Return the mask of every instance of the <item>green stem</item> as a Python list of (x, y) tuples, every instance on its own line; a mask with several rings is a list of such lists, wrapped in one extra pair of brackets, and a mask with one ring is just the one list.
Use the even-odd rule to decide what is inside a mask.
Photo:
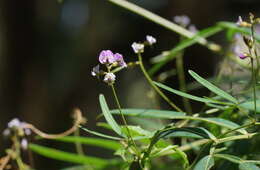
[[(251, 50), (254, 50), (255, 52), (255, 56), (257, 61), (257, 55), (255, 47), (255, 43), (254, 30), (254, 23), (252, 23), (251, 30), (252, 45), (253, 46), (249, 47), (249, 51), (251, 56), (250, 55), (251, 59), (251, 65), (252, 77), (253, 89), (254, 105), (254, 110), (255, 122), (256, 120), (256, 86), (257, 80), (256, 75), (254, 69), (254, 61), (253, 54)], [(257, 67), (258, 69), (258, 61), (257, 63)], [(255, 70), (257, 71), (259, 70)]]
[(111, 84), (111, 86), (115, 100), (121, 116), (123, 122), (126, 128), (128, 140), (131, 141), (132, 145), (133, 144), (136, 151), (136, 154), (139, 155), (139, 152), (135, 143), (131, 135), (130, 131), (128, 127), (127, 122), (122, 112), (121, 106), (118, 98), (117, 95), (115, 88), (113, 84)]
[[(184, 92), (187, 92), (186, 85), (184, 69), (183, 58), (183, 52), (184, 54), (183, 50), (176, 59), (176, 65), (178, 76), (180, 87), (179, 89)], [(192, 113), (192, 109), (189, 99), (188, 99), (184, 97), (182, 97), (184, 107), (186, 112), (191, 114)]]
[(251, 67), (252, 75), (253, 88), (253, 92), (254, 104), (254, 110), (255, 120), (256, 118), (256, 76), (254, 70), (254, 60), (255, 59), (251, 58), (251, 65), (252, 69)]
[[(76, 140), (75, 144), (76, 150), (79, 155), (84, 155), (83, 146), (82, 148), (82, 143), (80, 141)], [(80, 136), (80, 132), (78, 127), (74, 133), (75, 138), (76, 137)]]
[(180, 112), (184, 112), (178, 107), (166, 96), (164, 94), (156, 85), (154, 85), (153, 81), (149, 75), (148, 74), (144, 66), (142, 61), (142, 57), (140, 53), (138, 53), (138, 58), (140, 67), (144, 75), (148, 82), (151, 86), (165, 101), (171, 106), (175, 109)]

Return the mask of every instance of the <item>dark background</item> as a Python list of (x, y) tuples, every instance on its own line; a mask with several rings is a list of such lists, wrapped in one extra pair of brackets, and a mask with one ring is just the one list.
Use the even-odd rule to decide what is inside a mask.
[[(124, 54), (126, 62), (137, 60), (131, 48), (132, 41), (142, 41), (148, 33), (157, 38), (158, 42), (154, 48), (147, 50), (144, 56), (147, 68), (150, 66), (149, 59), (162, 51), (170, 49), (178, 42), (178, 36), (174, 33), (126, 10), (112, 4), (104, 0), (64, 0), (62, 4), (54, 0), (0, 0), (0, 7), (0, 132), (6, 127), (7, 122), (16, 117), (33, 124), (41, 130), (52, 133), (62, 132), (71, 126), (71, 110), (78, 106), (88, 120), (87, 126), (95, 130), (96, 117), (100, 111), (98, 100), (98, 94), (104, 93), (112, 109), (114, 105), (110, 89), (103, 83), (98, 81), (90, 75), (91, 68), (96, 65), (99, 52), (104, 49), (108, 49)], [(260, 7), (260, 0), (137, 0), (131, 1), (164, 17), (172, 21), (173, 16), (186, 14), (200, 30), (223, 20), (236, 21), (239, 14), (244, 16), (251, 12), (257, 15)], [(125, 70), (118, 74), (116, 86), (120, 95), (120, 99), (124, 107), (139, 107), (150, 108), (154, 107), (151, 101), (147, 100), (146, 94), (149, 89), (138, 68)], [(185, 54), (185, 68), (194, 70), (204, 76), (209, 76), (213, 74), (220, 58), (200, 45), (195, 45), (187, 50)], [(36, 169), (55, 169), (66, 165), (60, 162), (49, 160), (45, 158), (37, 157), (36, 164), (39, 160), (48, 162), (48, 164), (37, 164)], [(48, 142), (49, 146), (63, 148), (73, 151), (69, 145)], [(91, 148), (87, 149), (88, 153), (95, 155), (105, 155), (101, 151)], [(219, 43), (224, 43), (224, 38), (222, 34), (212, 39)], [(4, 145), (0, 144), (1, 153), (4, 154), (4, 148), (7, 144), (5, 140)], [(170, 79), (172, 86), (177, 86), (176, 79)], [(166, 68), (173, 67), (169, 64)], [(54, 165), (50, 168), (50, 164)]]

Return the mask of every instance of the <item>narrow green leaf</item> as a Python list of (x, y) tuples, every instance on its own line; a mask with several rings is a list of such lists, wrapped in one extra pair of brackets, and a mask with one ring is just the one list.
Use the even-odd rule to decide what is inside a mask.
[(54, 140), (64, 142), (73, 143), (80, 142), (82, 144), (90, 145), (104, 148), (112, 150), (116, 150), (120, 148), (121, 148), (121, 144), (118, 142), (117, 142), (110, 140), (98, 138), (87, 137), (71, 136), (67, 136), (65, 137), (53, 139)]
[(240, 163), (239, 166), (239, 170), (260, 170), (260, 168), (253, 163), (247, 162), (243, 162), (245, 163)]
[(154, 145), (161, 139), (165, 139), (175, 137), (183, 137), (183, 134), (180, 132), (185, 132), (185, 136), (186, 135), (189, 137), (194, 137), (194, 135), (202, 138), (215, 140), (217, 138), (205, 129), (204, 128), (190, 127), (184, 127), (180, 128), (174, 127), (166, 127), (165, 129), (159, 130), (157, 131), (151, 139), (151, 141), (147, 150), (144, 155), (144, 160), (149, 156), (152, 150)]
[[(241, 27), (237, 26), (237, 24), (230, 22), (218, 22), (218, 24), (217, 25), (223, 28), (227, 29), (231, 30), (230, 29), (235, 31), (238, 32), (249, 35), (251, 35), (251, 30), (249, 28)], [(260, 41), (260, 35), (258, 34), (256, 34), (254, 35), (257, 40)]]
[(94, 131), (88, 129), (81, 126), (80, 127), (81, 129), (87, 132), (97, 136), (109, 139), (118, 140), (122, 140), (122, 138), (120, 138), (112, 136), (107, 135)]
[[(254, 111), (254, 101), (247, 101), (238, 105), (241, 106), (243, 108), (247, 109), (251, 111)], [(256, 100), (256, 112), (259, 113), (260, 113), (260, 100)]]
[(88, 164), (93, 166), (99, 168), (106, 166), (109, 162), (109, 161), (99, 158), (88, 156), (77, 155), (77, 154), (66, 152), (51, 148), (34, 144), (29, 144), (29, 149), (38, 154), (52, 159), (69, 162), (73, 163), (84, 164)]
[(186, 98), (197, 101), (205, 103), (219, 103), (216, 101), (212, 100), (200, 97), (199, 97), (192, 95), (191, 95), (187, 93), (182, 92), (178, 90), (173, 89), (163, 84), (156, 82), (153, 83), (161, 88), (173, 93)]
[(210, 167), (211, 169), (214, 165), (214, 158), (212, 156), (208, 155), (204, 157), (195, 165), (194, 170), (210, 170)]
[[(180, 112), (164, 110), (146, 109), (121, 109), (121, 110), (124, 115), (133, 116), (148, 118), (169, 118), (179, 116), (185, 116), (185, 114), (184, 112)], [(120, 114), (119, 110), (117, 109), (113, 110), (110, 110), (111, 114)]]
[(197, 43), (198, 39), (199, 39), (202, 37), (206, 38), (215, 34), (223, 30), (224, 29), (218, 26), (214, 26), (204, 29), (197, 33), (192, 37), (188, 39), (186, 39), (177, 44), (174, 48), (170, 50), (168, 54), (166, 55), (164, 60), (154, 65), (148, 72), (151, 77), (153, 75), (160, 70), (160, 68), (167, 64), (170, 61), (175, 58), (178, 53), (188, 47), (193, 45)]
[(117, 134), (121, 136), (126, 137), (122, 131), (120, 126), (117, 123), (111, 114), (107, 105), (105, 98), (103, 94), (100, 94), (99, 99), (100, 105), (104, 116), (107, 122)]
[(160, 138), (164, 138), (181, 137), (198, 137), (206, 139), (211, 139), (215, 140), (216, 138), (215, 136), (205, 129), (200, 127), (184, 127), (180, 128), (174, 128), (160, 132), (157, 137), (158, 141)]
[(225, 159), (231, 162), (239, 164), (240, 162), (241, 164), (243, 160), (240, 158), (236, 156), (228, 154), (214, 154), (214, 157)]
[[(192, 120), (203, 121), (203, 122), (215, 124), (219, 126), (225, 127), (229, 129), (234, 129), (239, 127), (241, 126), (231, 121), (225, 119), (219, 118), (209, 117), (211, 118), (194, 117), (192, 116), (178, 115), (183, 113), (178, 112), (166, 111), (159, 110), (141, 109), (122, 109), (122, 113), (127, 116), (133, 116), (147, 118), (152, 118), (171, 119), (181, 119)], [(247, 134), (247, 131), (244, 129), (238, 129), (237, 132), (239, 132), (243, 134)], [(119, 112), (118, 110), (114, 110), (110, 112), (113, 114), (119, 114)]]
[(196, 73), (191, 70), (189, 70), (189, 74), (200, 83), (214, 93), (234, 103), (237, 103), (237, 101), (234, 97), (217, 87), (205, 79), (200, 76)]

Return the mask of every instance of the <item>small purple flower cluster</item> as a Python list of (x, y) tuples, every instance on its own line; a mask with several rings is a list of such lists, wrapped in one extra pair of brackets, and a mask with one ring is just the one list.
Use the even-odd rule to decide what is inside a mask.
[[(99, 55), (98, 59), (100, 64), (105, 66), (106, 67), (106, 71), (101, 70), (99, 64), (96, 66), (92, 68), (91, 75), (100, 78), (98, 77), (103, 76), (103, 81), (108, 84), (111, 85), (115, 82), (116, 78), (116, 76), (114, 73), (118, 71), (113, 71), (112, 69), (116, 70), (118, 67), (123, 68), (127, 67), (127, 65), (122, 55), (118, 53), (115, 53), (115, 54), (110, 50), (102, 50)], [(156, 43), (157, 40), (152, 36), (147, 34), (146, 39), (143, 43), (138, 43), (134, 42), (131, 46), (134, 52), (137, 54), (143, 53), (145, 45), (147, 45), (151, 46)]]
[(104, 50), (100, 52), (98, 59), (100, 64), (105, 65), (107, 69), (107, 72), (100, 70), (100, 65), (94, 66), (91, 72), (92, 77), (93, 76), (99, 76), (104, 75), (104, 77), (103, 81), (109, 84), (113, 84), (114, 83), (116, 78), (115, 74), (111, 72), (111, 69), (116, 67), (120, 67), (123, 68), (127, 67), (127, 65), (123, 58), (123, 57), (121, 54), (117, 53), (114, 54), (111, 50)]
[(190, 19), (187, 15), (182, 15), (178, 16), (175, 16), (173, 17), (173, 21), (179, 25), (185, 28), (187, 27), (190, 32), (194, 33), (194, 34), (198, 32), (198, 31), (195, 25), (191, 24), (190, 23), (191, 20)]
[[(235, 39), (233, 49), (233, 53), (241, 59), (245, 59), (250, 57), (250, 54), (247, 52), (245, 52), (245, 47), (243, 49), (243, 46), (247, 46), (249, 48), (251, 48), (252, 37), (250, 37), (250, 38), (244, 35), (239, 34), (235, 34), (234, 39)], [(244, 22), (241, 16), (239, 16), (237, 21), (236, 24), (237, 25), (240, 27), (250, 27), (253, 25), (249, 23), (245, 21)]]

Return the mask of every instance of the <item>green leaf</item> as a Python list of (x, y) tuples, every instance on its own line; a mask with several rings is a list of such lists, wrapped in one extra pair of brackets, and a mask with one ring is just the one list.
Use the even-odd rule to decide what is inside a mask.
[[(249, 28), (241, 27), (237, 26), (237, 24), (230, 22), (218, 22), (218, 24), (217, 25), (223, 28), (227, 29), (231, 30), (230, 29), (235, 31), (238, 32), (249, 35), (251, 35), (251, 30)], [(256, 34), (254, 35), (257, 40), (260, 41), (260, 35), (258, 34)]]
[(173, 148), (173, 149), (176, 153), (178, 155), (182, 158), (183, 162), (183, 168), (186, 169), (187, 169), (188, 166), (189, 168), (189, 162), (188, 157), (185, 152), (184, 152), (181, 150), (177, 148)]
[(260, 170), (260, 168), (253, 163), (247, 162), (243, 162), (245, 163), (240, 163), (239, 165), (239, 169), (242, 170)]
[[(172, 111), (164, 110), (146, 109), (121, 109), (122, 113), (122, 114), (130, 116), (134, 116), (148, 118), (168, 118), (181, 116), (185, 116), (185, 113), (181, 112)], [(120, 114), (120, 113), (118, 109), (114, 109), (116, 110), (110, 110), (111, 114)]]
[(219, 103), (216, 101), (212, 100), (200, 97), (199, 97), (185, 93), (178, 90), (173, 89), (163, 84), (156, 82), (153, 83), (161, 88), (173, 93), (186, 98), (197, 101), (205, 103)]
[(77, 155), (77, 154), (66, 152), (51, 148), (34, 144), (29, 144), (29, 149), (38, 154), (52, 159), (69, 162), (74, 163), (82, 164), (86, 164), (99, 168), (101, 168), (107, 165), (109, 162), (110, 161), (99, 158), (88, 156)]
[(67, 136), (65, 137), (53, 139), (54, 140), (64, 142), (73, 143), (80, 142), (82, 144), (90, 145), (95, 146), (112, 150), (116, 150), (120, 148), (121, 148), (121, 144), (118, 142), (117, 142), (110, 140), (98, 138), (85, 137), (73, 136)]
[(205, 79), (200, 76), (196, 73), (191, 70), (189, 70), (189, 74), (200, 83), (214, 93), (234, 103), (237, 103), (237, 100), (229, 94), (217, 87)]
[(210, 167), (211, 169), (214, 165), (214, 160), (212, 156), (208, 155), (204, 157), (195, 165), (194, 170), (210, 170)]
[(236, 164), (242, 163), (243, 160), (240, 158), (236, 156), (228, 154), (214, 154), (214, 157), (225, 159), (234, 163), (238, 163)]
[[(202, 121), (207, 123), (211, 123), (220, 126), (225, 127), (229, 129), (234, 129), (240, 127), (240, 125), (228, 120), (220, 118), (213, 118), (215, 117), (208, 118), (196, 117), (190, 116), (186, 116), (179, 112), (165, 111), (160, 110), (140, 109), (122, 109), (122, 113), (125, 115), (129, 116), (133, 116), (147, 118), (152, 118), (171, 119), (180, 119), (193, 120)], [(235, 131), (242, 133), (243, 134), (247, 134), (247, 131), (244, 129), (239, 129)], [(114, 110), (110, 112), (113, 114), (119, 114), (119, 112), (118, 110)]]
[(194, 137), (207, 139), (211, 139), (215, 140), (216, 138), (215, 136), (205, 129), (200, 127), (183, 127), (181, 128), (174, 128), (167, 130), (163, 130), (157, 137), (158, 141), (160, 138), (164, 138), (181, 137)]
[(175, 137), (183, 137), (183, 134), (180, 132), (184, 132), (184, 135), (187, 135), (187, 137), (194, 137), (194, 135), (195, 135), (202, 138), (215, 140), (217, 138), (205, 129), (204, 128), (192, 127), (184, 127), (180, 128), (174, 127), (166, 127), (165, 129), (159, 130), (156, 132), (152, 138), (148, 148), (144, 155), (144, 158), (143, 158), (145, 161), (145, 158), (149, 157), (154, 145), (161, 139), (165, 139)]
[[(238, 105), (241, 106), (243, 108), (247, 109), (251, 111), (254, 111), (254, 101), (247, 101)], [(256, 100), (256, 112), (259, 113), (260, 113), (260, 100)]]
[(148, 72), (151, 77), (153, 75), (160, 70), (160, 68), (167, 64), (170, 61), (175, 58), (178, 53), (188, 47), (193, 45), (197, 43), (198, 40), (202, 37), (206, 38), (207, 37), (211, 36), (223, 30), (224, 29), (218, 26), (213, 26), (208, 28), (207, 28), (197, 33), (192, 37), (188, 39), (186, 39), (177, 44), (174, 48), (170, 50), (168, 54), (166, 55), (164, 60), (154, 65)]
[(97, 132), (90, 130), (84, 127), (80, 126), (81, 129), (87, 132), (97, 136), (110, 139), (117, 140), (122, 140), (122, 138), (120, 138), (112, 136), (107, 135)]
[(123, 137), (126, 137), (122, 131), (120, 126), (117, 123), (111, 114), (107, 105), (105, 98), (103, 94), (100, 94), (99, 99), (100, 105), (104, 116), (107, 122), (117, 134)]

